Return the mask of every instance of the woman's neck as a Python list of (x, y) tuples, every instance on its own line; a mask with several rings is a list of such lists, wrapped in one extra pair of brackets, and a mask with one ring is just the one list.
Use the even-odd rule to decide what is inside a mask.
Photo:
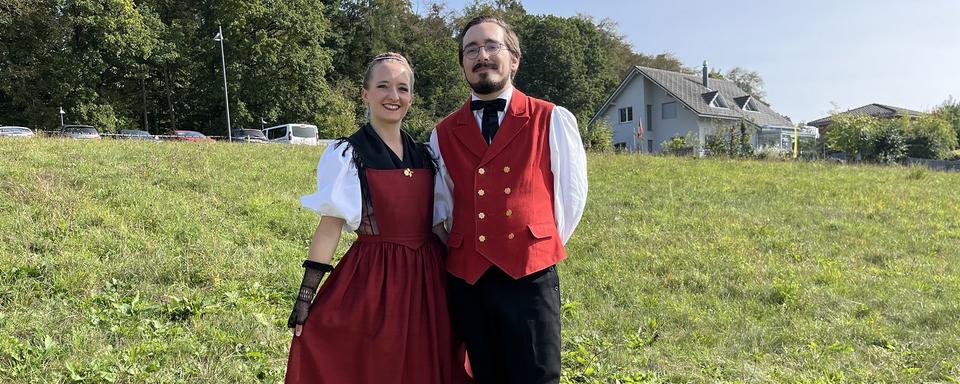
[(381, 139), (399, 158), (403, 159), (403, 148), (401, 132), (401, 123), (387, 123), (370, 121), (370, 125)]

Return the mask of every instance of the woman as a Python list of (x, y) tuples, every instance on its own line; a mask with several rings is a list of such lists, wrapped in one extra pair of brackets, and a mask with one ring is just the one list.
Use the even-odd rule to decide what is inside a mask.
[[(301, 198), (303, 205), (322, 215), (312, 240), (299, 295), (288, 323), (294, 330), (286, 377), (286, 383), (448, 384), (464, 382), (463, 365), (455, 357), (455, 344), (450, 327), (443, 262), (444, 249), (439, 237), (446, 232), (433, 233), (433, 190), (436, 171), (431, 154), (425, 145), (416, 143), (399, 128), (411, 104), (414, 74), (406, 58), (394, 52), (376, 56), (369, 64), (364, 76), (362, 98), (368, 109), (369, 122), (352, 135), (329, 147), (318, 162), (318, 192)], [(341, 230), (355, 230), (359, 236), (334, 269), (329, 264), (339, 241)], [(331, 271), (328, 281), (317, 291), (322, 275)]]

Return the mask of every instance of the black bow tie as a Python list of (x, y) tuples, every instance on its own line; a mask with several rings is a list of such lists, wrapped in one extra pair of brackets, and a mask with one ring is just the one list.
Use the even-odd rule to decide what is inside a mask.
[(499, 112), (505, 111), (506, 105), (506, 100), (504, 99), (498, 98), (493, 100), (475, 100), (471, 101), (471, 110), (475, 111), (478, 110), (482, 110), (493, 109)]

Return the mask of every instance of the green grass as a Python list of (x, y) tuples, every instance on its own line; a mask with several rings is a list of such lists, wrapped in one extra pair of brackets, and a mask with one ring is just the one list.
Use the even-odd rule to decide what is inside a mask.
[[(693, 382), (957, 382), (960, 378), (960, 229), (960, 176), (921, 169), (607, 155), (590, 155), (590, 200), (581, 225), (568, 246), (569, 259), (561, 264), (564, 326), (564, 383)], [(316, 215), (298, 207), (297, 197), (313, 191), (319, 149), (293, 146), (0, 139), (0, 382), (195, 382), (214, 383), (281, 382), (291, 335), (285, 326)]]

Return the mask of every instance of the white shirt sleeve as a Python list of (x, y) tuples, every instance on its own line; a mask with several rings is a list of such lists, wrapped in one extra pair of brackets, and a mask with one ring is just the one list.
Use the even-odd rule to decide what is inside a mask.
[(563, 244), (567, 242), (572, 235), (582, 216), (587, 198), (588, 184), (586, 164), (586, 156), (575, 116), (565, 108), (559, 106), (555, 106), (552, 113), (549, 137), (551, 156), (551, 167), (554, 177), (554, 205), (556, 222)]
[(429, 145), (431, 151), (436, 158), (438, 167), (436, 175), (434, 195), (434, 203), (433, 226), (447, 221), (447, 229), (452, 228), (452, 216), (453, 200), (452, 196), (453, 188), (453, 183), (447, 171), (438, 143), (436, 130), (434, 129), (430, 136)]
[(343, 228), (345, 232), (355, 231), (360, 225), (362, 210), (362, 195), (357, 168), (352, 160), (353, 154), (352, 146), (345, 143), (339, 146), (334, 144), (328, 145), (317, 166), (317, 191), (313, 194), (302, 196), (300, 200), (303, 206), (314, 211), (323, 216), (337, 217), (346, 221)]

